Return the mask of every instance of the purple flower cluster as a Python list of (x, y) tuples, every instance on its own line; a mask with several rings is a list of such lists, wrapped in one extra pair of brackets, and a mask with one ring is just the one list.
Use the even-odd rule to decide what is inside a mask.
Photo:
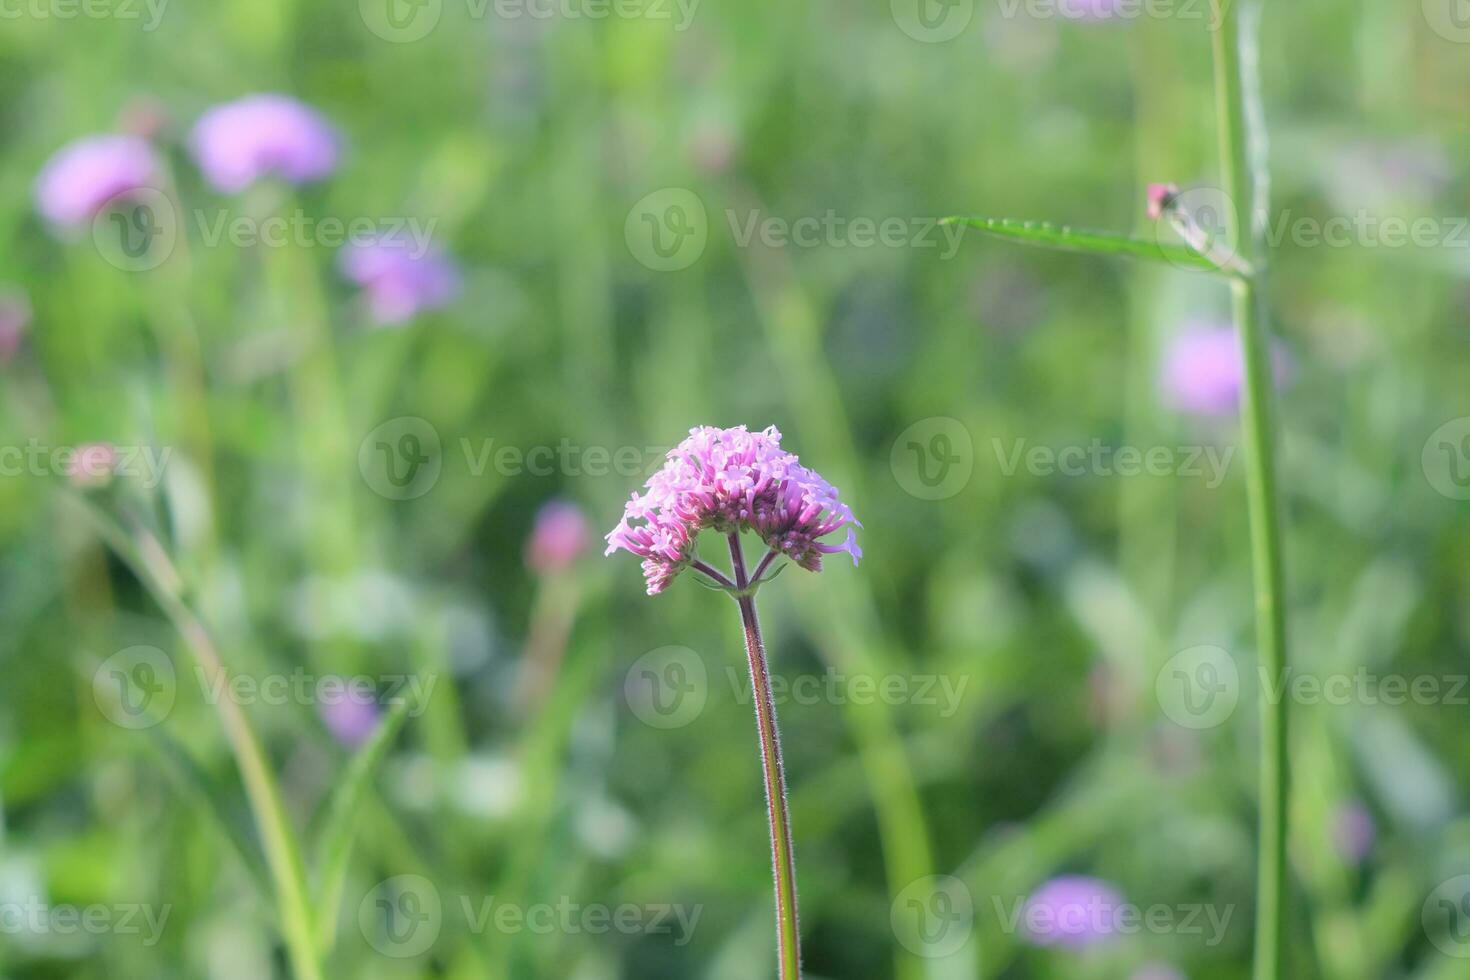
[[(771, 548), (808, 570), (821, 571), (822, 555), (846, 551), (856, 565), (861, 556), (853, 528), (861, 526), (830, 483), (781, 448), (781, 434), (773, 425), (755, 434), (742, 425), (734, 428), (700, 427), (691, 430), (689, 437), (668, 453), (665, 465), (647, 481), (644, 494), (634, 493), (618, 526), (606, 536), (608, 556), (621, 548), (641, 558), (649, 595), (660, 593), (695, 558), (695, 541), (700, 530), (712, 528), (721, 533), (753, 531)], [(847, 527), (846, 539), (842, 545), (825, 544), (819, 539)]]
[[(192, 128), (188, 149), (210, 185), (222, 193), (240, 193), (262, 180), (273, 179), (293, 185), (328, 178), (339, 167), (342, 141), (335, 127), (317, 110), (293, 98), (273, 93), (255, 93), (209, 108)], [(44, 166), (34, 186), (37, 209), (58, 229), (75, 229), (148, 188), (157, 190), (164, 177), (163, 165), (152, 144), (143, 135), (97, 135), (78, 139), (59, 150)], [(345, 276), (361, 287), (370, 316), (381, 325), (400, 325), (423, 311), (445, 307), (458, 295), (461, 283), (458, 266), (440, 250), (413, 242), (386, 237), (359, 243), (343, 254), (340, 265)], [(141, 133), (156, 135), (164, 130), (165, 109), (151, 102), (132, 106), (127, 125)], [(0, 355), (13, 332), (0, 317)]]

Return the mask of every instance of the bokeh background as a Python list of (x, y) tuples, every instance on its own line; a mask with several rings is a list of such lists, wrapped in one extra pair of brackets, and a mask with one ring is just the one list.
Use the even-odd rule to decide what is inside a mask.
[[(326, 977), (766, 978), (773, 975), (769, 849), (735, 607), (689, 580), (649, 599), (631, 558), (601, 559), (599, 539), (664, 451), (696, 424), (780, 426), (788, 447), (838, 485), (863, 523), (863, 564), (789, 571), (762, 593), (790, 778), (809, 977), (1232, 978), (1248, 975), (1253, 907), (1256, 677), (1243, 479), (1235, 420), (1178, 395), (1230, 365), (1188, 369), (1191, 340), (1226, 322), (1225, 287), (1184, 271), (1016, 247), (932, 224), (951, 213), (1046, 219), (1147, 234), (1146, 183), (1207, 187), (1217, 178), (1205, 3), (781, 2), (533, 6), (469, 2), (18, 0), (0, 10), (0, 433), (11, 450), (0, 486), (0, 977), (260, 980), (290, 975), (237, 768), (208, 687), (159, 606), (82, 515), (100, 512), (159, 549), (241, 687), (235, 695), (261, 736), (311, 866), (323, 807), (380, 710), (342, 711), (325, 679), (362, 677), (385, 703), (413, 676), (425, 685), (363, 794)], [(1292, 978), (1461, 978), (1470, 968), (1470, 821), (1466, 821), (1470, 520), (1470, 232), (1466, 232), (1470, 32), (1454, 4), (1298, 1), (1265, 10), (1261, 55), (1276, 212), (1289, 222), (1271, 254), (1270, 306), (1282, 346), (1282, 427), (1296, 704), (1292, 830)], [(283, 92), (316, 109), (341, 135), (341, 162), (326, 179), (222, 193), (201, 176), (188, 135), (208, 108), (257, 92)], [(166, 254), (120, 252), (114, 219), (63, 229), (37, 215), (36, 175), (70, 141), (101, 132), (144, 133), (164, 164), (154, 210), (122, 217), (175, 222)], [(325, 219), (426, 227), (459, 278), (453, 297), (383, 326), (319, 231)], [(1027, 898), (1055, 878), (1154, 918), (1059, 935), (1026, 920)], [(117, 474), (67, 474), (65, 450), (97, 442), (118, 448)], [(283, 242), (210, 236), (222, 215), (248, 231), (274, 215), (300, 219)], [(117, 675), (168, 695), (140, 719), (108, 700)], [(552, 501), (563, 550), (527, 557), (538, 514)], [(1394, 245), (1364, 227), (1431, 218), (1422, 242)], [(1131, 475), (1119, 450), (1157, 451), (1160, 467)], [(1334, 216), (1355, 222), (1332, 244), (1309, 233)], [(1087, 457), (1066, 471), (1046, 463), (1071, 447)]]

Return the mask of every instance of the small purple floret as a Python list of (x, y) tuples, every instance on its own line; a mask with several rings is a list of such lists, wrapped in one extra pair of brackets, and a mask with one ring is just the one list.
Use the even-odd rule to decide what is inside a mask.
[[(739, 531), (753, 531), (771, 548), (807, 570), (821, 571), (823, 554), (846, 552), (856, 565), (862, 554), (853, 529), (861, 526), (831, 484), (780, 447), (781, 434), (773, 425), (755, 434), (740, 426), (732, 428), (702, 427), (691, 429), (689, 437), (668, 453), (665, 465), (647, 481), (644, 494), (634, 493), (618, 526), (606, 536), (608, 556), (621, 549), (641, 557), (649, 595), (660, 593), (695, 557), (695, 541), (700, 531), (709, 527), (726, 534)], [(846, 527), (844, 543), (832, 544), (819, 540)]]

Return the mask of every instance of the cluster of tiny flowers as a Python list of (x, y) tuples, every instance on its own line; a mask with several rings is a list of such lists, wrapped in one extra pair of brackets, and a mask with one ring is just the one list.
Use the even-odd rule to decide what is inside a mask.
[[(860, 525), (831, 484), (780, 447), (781, 433), (773, 426), (755, 434), (740, 426), (733, 428), (699, 427), (691, 430), (689, 437), (668, 453), (665, 465), (647, 481), (644, 494), (634, 493), (618, 526), (607, 536), (609, 556), (620, 548), (641, 557), (649, 595), (660, 593), (694, 559), (696, 535), (708, 527), (720, 532), (753, 531), (770, 547), (808, 570), (820, 571), (823, 554), (848, 552), (855, 565), (861, 556), (853, 528)], [(846, 527), (846, 539), (841, 545), (823, 543), (820, 539)]]

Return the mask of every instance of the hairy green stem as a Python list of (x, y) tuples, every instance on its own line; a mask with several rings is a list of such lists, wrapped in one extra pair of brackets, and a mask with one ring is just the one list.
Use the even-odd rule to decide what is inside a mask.
[(760, 744), (771, 839), (778, 942), (779, 980), (799, 980), (801, 973), (796, 879), (787, 793), (776, 713), (767, 660), (753, 594), (745, 591), (749, 584), (738, 533), (733, 531), (729, 539), (736, 584), (741, 591), (736, 598), (740, 609), (749, 664)]
[[(1234, 317), (1241, 340), (1245, 370), (1241, 415), (1247, 461), (1247, 483), (1259, 656), (1264, 677), (1282, 678), (1287, 664), (1287, 635), (1281, 505), (1275, 452), (1274, 381), (1263, 286), (1266, 256), (1262, 233), (1265, 193), (1259, 116), (1253, 101), (1257, 88), (1253, 16), (1242, 26), (1239, 0), (1211, 0), (1217, 24), (1213, 39), (1218, 133), (1224, 189), (1231, 201), (1232, 246), (1253, 273), (1231, 282)], [(1262, 686), (1261, 717), (1258, 867), (1254, 980), (1278, 980), (1283, 975), (1285, 922), (1287, 914), (1288, 698), (1268, 699)]]

